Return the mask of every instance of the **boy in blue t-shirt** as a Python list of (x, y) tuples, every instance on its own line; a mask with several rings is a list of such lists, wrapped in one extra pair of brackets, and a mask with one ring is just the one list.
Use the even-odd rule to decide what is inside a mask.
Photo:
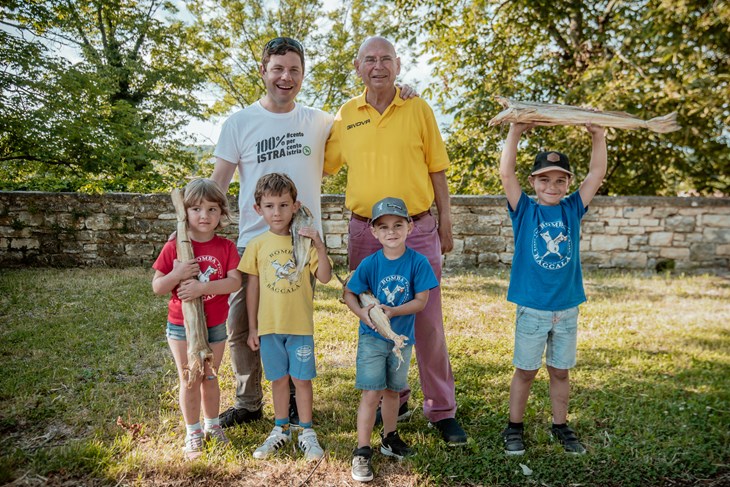
[[(405, 246), (406, 237), (414, 229), (405, 204), (401, 199), (388, 197), (373, 205), (371, 231), (384, 248), (363, 259), (344, 288), (344, 300), (353, 313), (360, 319), (356, 371), (356, 388), (363, 390), (357, 417), (358, 446), (353, 452), (352, 467), (352, 478), (358, 481), (365, 482), (373, 479), (370, 439), (374, 425), (377, 407), (382, 401), (381, 410), (383, 425), (381, 433), (381, 453), (401, 459), (414, 453), (399, 436), (396, 430), (396, 423), (400, 404), (399, 391), (406, 387), (409, 364), (415, 336), (414, 327), (416, 314), (426, 306), (430, 290), (438, 286), (438, 281), (426, 257)], [(408, 337), (407, 345), (401, 349), (403, 364), (393, 353), (394, 342), (385, 338), (377, 332), (369, 316), (372, 306), (360, 307), (358, 295), (369, 290), (381, 302), (379, 306), (390, 320), (392, 332)]]
[(525, 453), (523, 417), (531, 386), (542, 364), (543, 350), (550, 379), (550, 395), (553, 419), (551, 434), (561, 442), (567, 453), (583, 454), (587, 451), (567, 423), (569, 391), (569, 369), (575, 365), (576, 355), (578, 305), (585, 301), (579, 251), (580, 247), (580, 222), (604, 178), (607, 164), (607, 152), (604, 127), (585, 124), (592, 138), (592, 150), (589, 172), (577, 191), (565, 198), (573, 176), (567, 156), (555, 151), (537, 153), (529, 182), (536, 192), (537, 202), (530, 199), (522, 190), (515, 171), (518, 142), (522, 134), (537, 124), (516, 123), (510, 126), (500, 162), (500, 175), (507, 199), (514, 235), (514, 253), (507, 299), (517, 305), (513, 364), (515, 369), (510, 388), (509, 422), (502, 435), (507, 455), (521, 455)]

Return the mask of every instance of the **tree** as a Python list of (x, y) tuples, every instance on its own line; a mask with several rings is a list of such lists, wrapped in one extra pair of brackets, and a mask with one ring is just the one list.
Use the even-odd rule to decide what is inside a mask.
[[(626, 111), (646, 119), (677, 110), (683, 130), (662, 136), (645, 131), (612, 131), (609, 135), (609, 169), (602, 192), (606, 194), (672, 195), (689, 191), (701, 194), (728, 193), (730, 189), (730, 104), (730, 35), (730, 7), (726, 2), (693, 0), (589, 1), (575, 0), (476, 0), (459, 2), (412, 0), (397, 0), (402, 36), (424, 39), (419, 52), (428, 55), (439, 85), (432, 88), (447, 112), (455, 115), (448, 142), (453, 164), (450, 182), (454, 191), (469, 193), (499, 193), (498, 162), (503, 129), (487, 129), (487, 121), (501, 110), (492, 95), (501, 94), (524, 100), (594, 106), (598, 109)], [(523, 180), (529, 169), (529, 156), (542, 148), (563, 149), (576, 162), (578, 179), (587, 172), (590, 139), (577, 128), (537, 128), (521, 152)]]
[(46, 0), (33, 2), (12, 2), (3, 10), (0, 53), (8, 66), (0, 75), (0, 178), (4, 189), (94, 190), (151, 190), (163, 188), (192, 171), (196, 158), (175, 135), (191, 117), (201, 117), (203, 108), (194, 92), (205, 80), (186, 47), (187, 33), (181, 21), (163, 18), (177, 12), (173, 5), (162, 0), (98, 0), (91, 2)]

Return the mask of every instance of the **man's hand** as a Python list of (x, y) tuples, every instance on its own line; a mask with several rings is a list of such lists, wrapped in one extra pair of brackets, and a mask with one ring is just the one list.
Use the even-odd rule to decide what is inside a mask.
[(452, 228), (452, 224), (450, 219), (446, 218), (439, 218), (438, 232), (441, 246), (441, 251), (443, 255), (452, 251), (454, 246), (453, 239)]
[(407, 100), (413, 98), (420, 96), (416, 90), (416, 89), (407, 84), (399, 85), (395, 84), (401, 88), (400, 96), (403, 100)]

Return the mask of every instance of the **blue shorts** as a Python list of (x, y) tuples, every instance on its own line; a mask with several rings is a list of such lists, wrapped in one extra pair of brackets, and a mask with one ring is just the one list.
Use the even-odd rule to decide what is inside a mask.
[(542, 356), (544, 351), (547, 365), (559, 369), (569, 369), (575, 366), (576, 362), (578, 306), (560, 311), (549, 311), (539, 310), (518, 305), (516, 313), (515, 340), (513, 366), (523, 370), (538, 370), (542, 364)]
[(268, 334), (259, 337), (260, 341), (260, 353), (265, 373), (266, 379), (273, 382), (287, 375), (299, 380), (311, 380), (316, 377), (316, 371), (313, 335)]
[[(208, 343), (215, 343), (225, 341), (227, 338), (226, 322), (218, 325), (208, 328)], [(186, 341), (185, 327), (181, 325), (176, 325), (169, 322), (167, 324), (166, 335), (168, 339), (180, 341)]]
[(386, 341), (369, 334), (360, 334), (358, 343), (356, 363), (356, 379), (355, 388), (362, 390), (381, 390), (388, 389), (394, 391), (400, 391), (407, 387), (407, 379), (412, 351), (412, 345), (407, 345), (400, 350), (404, 361), (399, 365), (399, 360), (392, 351), (394, 346), (392, 342)]

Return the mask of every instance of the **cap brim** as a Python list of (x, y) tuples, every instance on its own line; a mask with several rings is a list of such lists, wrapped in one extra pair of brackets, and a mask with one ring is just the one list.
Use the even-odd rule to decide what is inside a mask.
[(556, 170), (567, 174), (571, 176), (575, 175), (571, 172), (561, 167), (557, 166), (549, 166), (540, 169), (531, 173), (532, 177), (533, 176)]

